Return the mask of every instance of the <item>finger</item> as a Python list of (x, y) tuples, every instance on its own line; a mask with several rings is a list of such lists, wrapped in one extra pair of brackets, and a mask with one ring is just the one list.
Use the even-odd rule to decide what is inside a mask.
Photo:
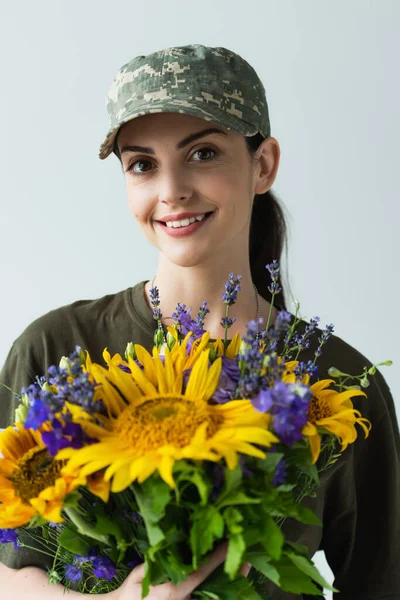
[(190, 596), (191, 592), (197, 587), (222, 563), (223, 563), (226, 557), (228, 544), (225, 542), (209, 555), (208, 560), (199, 567), (199, 569), (189, 576), (187, 580), (183, 582), (179, 585), (179, 592), (177, 596), (177, 600), (183, 600), (185, 597)]
[(239, 571), (240, 573), (246, 577), (247, 577), (251, 569), (251, 564), (246, 562), (247, 563), (243, 563)]
[(132, 584), (136, 584), (141, 583), (144, 577), (145, 573), (145, 564), (143, 563), (134, 568), (129, 575), (129, 579)]

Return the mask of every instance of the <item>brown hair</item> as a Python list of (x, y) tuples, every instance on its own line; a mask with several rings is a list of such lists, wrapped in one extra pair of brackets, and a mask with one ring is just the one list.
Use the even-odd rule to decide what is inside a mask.
[[(276, 259), (280, 266), (283, 248), (285, 247), (287, 253), (287, 226), (284, 211), (275, 195), (270, 190), (263, 194), (255, 195), (253, 205), (251, 220), (249, 242), (250, 265), (252, 279), (260, 295), (270, 303), (272, 296), (268, 289), (271, 284), (271, 276), (265, 265), (270, 264)], [(244, 138), (246, 142), (249, 153), (253, 157), (264, 138), (259, 133), (254, 136)], [(287, 309), (285, 293), (282, 282), (280, 269), (278, 281), (281, 289), (274, 302), (278, 309)], [(122, 162), (117, 143), (119, 131), (114, 142), (113, 152), (118, 158)]]

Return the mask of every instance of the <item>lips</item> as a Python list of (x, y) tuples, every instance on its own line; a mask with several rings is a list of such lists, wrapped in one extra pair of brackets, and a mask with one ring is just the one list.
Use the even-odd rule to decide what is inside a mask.
[(200, 221), (195, 221), (187, 226), (173, 227), (168, 227), (166, 223), (162, 221), (156, 221), (157, 225), (170, 237), (180, 238), (188, 236), (196, 232), (206, 224), (211, 219), (214, 212), (202, 213), (205, 214), (205, 218)]
[(168, 220), (168, 222), (173, 221), (180, 221), (189, 218), (197, 217), (204, 214), (205, 215), (205, 219), (211, 215), (213, 211), (212, 211), (207, 212), (185, 213), (180, 213), (176, 215), (172, 215), (170, 216), (165, 220), (157, 220), (156, 222), (160, 223), (165, 225)]

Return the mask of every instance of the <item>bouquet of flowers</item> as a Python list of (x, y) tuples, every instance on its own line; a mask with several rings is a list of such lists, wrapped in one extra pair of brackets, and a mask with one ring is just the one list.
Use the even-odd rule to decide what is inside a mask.
[[(289, 517), (308, 525), (321, 525), (319, 520), (301, 501), (318, 488), (320, 471), (329, 468), (357, 437), (356, 424), (368, 435), (371, 425), (354, 407), (350, 398), (362, 395), (377, 364), (357, 377), (330, 368), (331, 379), (311, 381), (317, 374), (316, 362), (334, 329), (331, 324), (323, 332), (313, 361), (297, 361), (319, 322), (315, 317), (302, 336), (297, 335), (298, 307), (292, 324), (290, 312), (280, 311), (273, 327), (251, 320), (242, 339), (236, 334), (229, 342), (227, 332), (235, 320), (229, 317), (229, 308), (236, 302), (241, 280), (230, 273), (223, 295), (227, 315), (221, 320), (225, 337), (212, 341), (203, 324), (208, 308), (204, 302), (194, 320), (185, 305), (178, 304), (171, 327), (162, 326), (158, 288), (151, 291), (154, 318), (157, 322), (152, 353), (134, 343), (128, 344), (124, 356), (102, 352), (106, 367), (92, 362), (88, 353), (79, 348), (21, 392), (15, 425), (0, 433), (0, 543), (32, 547), (47, 554), (52, 563), (49, 579), (85, 593), (103, 593), (118, 588), (136, 564), (146, 563), (141, 597), (148, 595), (150, 586), (170, 580), (177, 585), (205, 561), (208, 553), (222, 541), (228, 541), (226, 561), (192, 593), (199, 599), (260, 599), (251, 580), (239, 572), (245, 561), (266, 579), (287, 592), (320, 594), (315, 582), (332, 591), (307, 555), (307, 548), (285, 538), (280, 525)], [(267, 266), (271, 276), (272, 307), (279, 290), (277, 261)], [(348, 378), (359, 379), (360, 386), (346, 386)], [(277, 353), (278, 341), (283, 340), (283, 352)]]

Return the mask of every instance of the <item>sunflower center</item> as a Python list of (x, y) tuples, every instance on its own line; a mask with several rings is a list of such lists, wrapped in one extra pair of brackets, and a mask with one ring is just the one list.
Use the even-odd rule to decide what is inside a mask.
[(330, 417), (332, 414), (330, 403), (326, 399), (322, 398), (318, 399), (313, 396), (309, 405), (308, 418), (310, 422), (314, 423), (319, 420)]
[(63, 461), (56, 461), (50, 456), (45, 448), (38, 447), (34, 447), (24, 454), (24, 456), (18, 460), (18, 466), (14, 471), (11, 478), (14, 484), (15, 494), (21, 498), (24, 502), (29, 503), (29, 500), (38, 496), (41, 491), (53, 485), (58, 477), (61, 469), (63, 465)]
[(184, 396), (175, 395), (158, 397), (147, 398), (139, 405), (127, 407), (120, 415), (114, 425), (114, 430), (124, 442), (141, 454), (157, 449), (166, 445), (171, 445), (182, 448), (189, 445), (198, 427), (207, 422), (207, 438), (214, 435), (222, 422), (222, 418), (212, 412), (206, 402), (194, 402), (189, 400)]

